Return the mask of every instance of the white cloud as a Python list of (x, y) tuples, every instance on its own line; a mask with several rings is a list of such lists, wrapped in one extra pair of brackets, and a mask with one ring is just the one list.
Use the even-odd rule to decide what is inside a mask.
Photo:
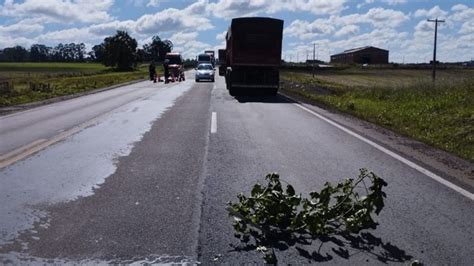
[(186, 43), (180, 46), (175, 46), (173, 50), (177, 52), (180, 52), (184, 58), (191, 59), (196, 58), (197, 55), (201, 53), (205, 50), (212, 48), (212, 45), (202, 42), (194, 40), (192, 41), (186, 42)]
[[(470, 20), (472, 21), (467, 21), (463, 23), (460, 30), (459, 29), (459, 33), (464, 34), (474, 33), (474, 20)], [(470, 40), (472, 41), (470, 42), (474, 42), (474, 38)]]
[(387, 29), (396, 28), (409, 19), (403, 12), (390, 9), (378, 8), (372, 8), (364, 14), (357, 13), (344, 16), (331, 16), (326, 19), (316, 19), (315, 21), (311, 22), (300, 20), (293, 21), (284, 31), (286, 36), (296, 37), (302, 40), (308, 40), (320, 36), (330, 34), (336, 32), (335, 36), (340, 36), (351, 33), (357, 33), (360, 28), (356, 24), (370, 24), (375, 28)]
[(60, 0), (43, 0), (39, 1), (35, 0), (26, 0), (20, 3), (15, 3), (11, 0), (7, 0), (0, 8), (0, 15), (18, 18), (39, 18), (46, 22), (66, 23), (77, 22), (99, 22), (111, 20), (111, 16), (106, 12), (113, 5), (113, 0), (74, 0), (70, 1)]
[(13, 37), (14, 36), (22, 36), (27, 35), (33, 33), (38, 33), (42, 31), (43, 31), (44, 27), (40, 24), (35, 24), (29, 23), (29, 21), (25, 21), (25, 20), (14, 24), (4, 26), (0, 25), (0, 34), (2, 37), (7, 36)]
[(25, 48), (29, 48), (32, 44), (36, 43), (36, 41), (30, 38), (20, 37), (14, 37), (7, 35), (2, 35), (2, 38), (0, 38), (0, 48), (11, 47), (19, 45)]
[(282, 11), (301, 12), (301, 11), (308, 12), (319, 15), (328, 14), (334, 14), (338, 13), (344, 9), (344, 4), (347, 0), (220, 0), (214, 3), (209, 3), (208, 8), (216, 17), (227, 18), (255, 15), (261, 13), (271, 14)]
[(215, 3), (209, 3), (208, 8), (214, 15), (214, 16), (222, 18), (227, 18), (245, 16), (256, 14), (268, 8), (268, 2), (264, 0), (220, 0)]
[(113, 21), (105, 23), (99, 24), (95, 24), (88, 27), (88, 29), (90, 33), (98, 36), (102, 36), (111, 35), (115, 34), (117, 30), (123, 30), (132, 33), (135, 31), (135, 21), (131, 20), (128, 20), (124, 21)]
[(331, 25), (330, 20), (318, 19), (312, 22), (297, 20), (293, 21), (284, 31), (284, 34), (288, 36), (293, 36), (297, 37), (302, 40), (306, 40), (311, 39), (317, 36), (324, 35), (332, 33), (335, 29), (333, 25)]
[(357, 7), (359, 9), (366, 5), (368, 5), (374, 3), (375, 0), (366, 0), (363, 2), (358, 4)]
[(216, 40), (225, 41), (225, 36), (226, 38), (227, 31), (224, 31), (216, 35)]
[(448, 12), (445, 11), (438, 6), (435, 6), (429, 10), (423, 9), (416, 10), (414, 14), (415, 17), (423, 17), (438, 18), (442, 18), (447, 16)]
[(68, 29), (48, 32), (39, 36), (36, 40), (40, 43), (70, 43), (74, 42), (75, 43), (82, 43), (87, 41), (91, 41), (97, 39), (96, 35), (91, 34), (87, 28), (70, 28)]
[(163, 0), (150, 0), (147, 4), (146, 6), (149, 7), (158, 7), (162, 1)]
[(416, 25), (414, 29), (415, 29), (415, 33), (424, 32), (434, 32), (434, 23), (426, 21), (427, 20), (422, 20)]
[(208, 0), (201, 0), (181, 10), (173, 8), (169, 8), (151, 15), (144, 15), (137, 20), (136, 23), (135, 31), (141, 34), (151, 34), (159, 32), (170, 32), (181, 31), (189, 29), (200, 31), (211, 29), (213, 26), (208, 18), (203, 15)]
[(380, 8), (372, 8), (365, 13), (366, 14), (356, 13), (344, 16), (332, 16), (328, 19), (332, 22), (331, 23), (338, 26), (342, 26), (356, 24), (366, 23), (371, 24), (375, 27), (384, 27), (395, 28), (399, 26), (403, 23), (410, 19), (409, 17), (402, 12), (397, 10)]
[(459, 4), (454, 6), (453, 6), (451, 10), (454, 12), (450, 18), (451, 20), (462, 22), (472, 20), (474, 19), (474, 8), (471, 8), (465, 5)]
[(169, 38), (173, 43), (175, 45), (183, 45), (190, 42), (196, 41), (198, 34), (197, 32), (179, 32), (174, 34)]
[(376, 8), (371, 8), (365, 15), (365, 19), (369, 22), (375, 27), (389, 27), (394, 28), (399, 26), (410, 18), (402, 12), (390, 9)]
[(350, 34), (355, 34), (359, 32), (359, 27), (355, 25), (347, 25), (338, 30), (334, 35), (337, 37), (338, 37)]
[(406, 0), (382, 0), (382, 2), (384, 2), (388, 4), (389, 5), (393, 5), (404, 4), (408, 1)]
[(341, 12), (344, 8), (345, 0), (287, 0), (273, 1), (268, 1), (269, 5), (268, 13), (271, 13), (281, 11), (294, 11), (292, 12), (301, 11), (305, 11), (310, 12), (317, 15), (334, 14)]

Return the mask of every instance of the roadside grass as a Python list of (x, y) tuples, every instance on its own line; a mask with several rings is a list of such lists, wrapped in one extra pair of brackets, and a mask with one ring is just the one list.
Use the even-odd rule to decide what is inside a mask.
[[(118, 72), (99, 64), (89, 63), (0, 63), (0, 106), (9, 106), (33, 102), (61, 96), (69, 95), (106, 87), (130, 81), (147, 78), (148, 72), (147, 65), (140, 65), (136, 71)], [(162, 68), (157, 66), (157, 72), (162, 74)]]
[(474, 70), (461, 69), (438, 71), (437, 80), (435, 86), (431, 80), (430, 71), (425, 70), (357, 69), (347, 69), (339, 71), (330, 71), (319, 73), (313, 78), (311, 74), (291, 71), (282, 72), (282, 90), (328, 106), (385, 127), (428, 144), (455, 154), (470, 161), (474, 161)]

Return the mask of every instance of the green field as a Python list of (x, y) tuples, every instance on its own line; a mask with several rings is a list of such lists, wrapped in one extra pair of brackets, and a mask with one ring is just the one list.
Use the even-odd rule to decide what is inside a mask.
[[(136, 71), (122, 72), (117, 72), (100, 64), (90, 63), (0, 63), (0, 107), (10, 106), (38, 101), (61, 96), (73, 94), (110, 86), (134, 80), (147, 78), (147, 65), (140, 66)], [(161, 68), (156, 70), (161, 73)]]
[(405, 135), (450, 152), (474, 162), (474, 69), (448, 69), (437, 72), (437, 82), (433, 84), (430, 70), (380, 69), (349, 68), (340, 70), (332, 70), (317, 72), (314, 79), (310, 73), (285, 71), (281, 74), (283, 83), (282, 90), (290, 94), (302, 96), (310, 100), (353, 115), (388, 128)]

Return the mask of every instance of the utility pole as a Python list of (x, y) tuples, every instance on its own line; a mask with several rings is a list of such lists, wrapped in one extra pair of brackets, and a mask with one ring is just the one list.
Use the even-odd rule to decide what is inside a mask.
[(314, 78), (315, 74), (315, 48), (316, 44), (314, 42), (313, 44), (313, 65), (312, 63), (313, 67), (312, 75)]
[(434, 19), (436, 20), (430, 19), (426, 20), (429, 22), (434, 22), (435, 24), (434, 44), (433, 58), (432, 65), (433, 63), (432, 70), (432, 77), (433, 81), (435, 81), (436, 75), (436, 58), (437, 40), (437, 31), (438, 23), (443, 23), (446, 21), (442, 20), (438, 20), (438, 18)]

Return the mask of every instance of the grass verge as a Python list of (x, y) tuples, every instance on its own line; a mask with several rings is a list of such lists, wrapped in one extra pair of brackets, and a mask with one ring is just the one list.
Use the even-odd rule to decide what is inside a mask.
[(385, 127), (428, 144), (455, 154), (470, 161), (474, 161), (474, 71), (458, 70), (442, 73), (435, 86), (430, 80), (429, 72), (417, 70), (363, 70), (358, 69), (332, 73), (328, 71), (313, 78), (311, 74), (286, 71), (282, 73), (282, 90), (291, 94), (295, 94)]
[[(114, 71), (99, 64), (85, 63), (0, 63), (0, 107), (10, 106), (38, 101), (56, 97), (74, 94), (106, 87), (134, 80), (148, 78), (147, 65), (140, 66), (136, 71), (120, 72)], [(157, 68), (158, 73), (162, 73), (162, 68)]]

